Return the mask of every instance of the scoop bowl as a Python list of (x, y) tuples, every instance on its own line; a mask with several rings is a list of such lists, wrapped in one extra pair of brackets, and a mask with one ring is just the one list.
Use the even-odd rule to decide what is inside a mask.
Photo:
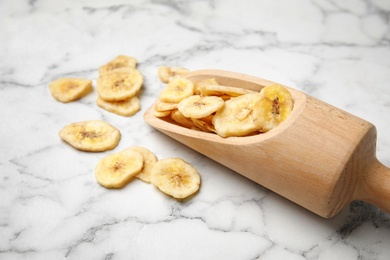
[[(379, 162), (376, 157), (376, 129), (373, 124), (288, 86), (284, 86), (290, 91), (294, 101), (294, 107), (289, 117), (277, 127), (268, 132), (244, 137), (232, 137), (224, 138), (212, 133), (208, 133), (190, 129), (180, 126), (164, 119), (153, 116), (154, 104), (144, 113), (144, 120), (153, 127), (174, 139), (280, 195), (323, 217), (328, 218), (335, 215), (353, 200), (362, 200), (373, 204), (390, 213), (390, 169)], [(264, 87), (276, 83), (264, 79), (233, 72), (217, 70), (200, 70), (189, 73), (185, 77), (195, 82), (205, 79), (214, 78), (222, 85), (234, 86), (259, 91)]]

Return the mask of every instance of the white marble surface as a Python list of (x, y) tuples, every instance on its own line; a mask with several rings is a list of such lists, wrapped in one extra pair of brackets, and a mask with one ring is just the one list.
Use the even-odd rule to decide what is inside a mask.
[[(220, 0), (186, 1), (151, 0), (123, 1), (82, 1), (17, 0), (0, 2), (0, 259), (324, 259), (390, 259), (390, 215), (366, 203), (354, 202), (333, 219), (324, 219), (313, 214), (246, 179), (156, 131), (144, 122), (142, 115), (154, 100), (162, 86), (157, 77), (157, 68), (161, 65), (183, 66), (192, 70), (210, 68), (230, 70), (262, 77), (291, 86), (365, 119), (376, 125), (378, 132), (377, 156), (385, 165), (390, 166), (390, 0), (311, 1), (305, 0), (242, 1)], [(201, 191), (189, 201), (179, 202), (164, 195), (153, 187), (137, 180), (120, 190), (106, 190), (96, 183), (93, 173), (96, 163), (107, 153), (86, 153), (75, 150), (61, 141), (57, 134), (65, 124), (90, 119), (102, 119), (119, 128), (123, 135), (116, 152), (132, 145), (144, 146), (157, 154), (158, 158), (180, 157), (194, 164), (202, 175)], [(119, 54), (133, 55), (138, 59), (140, 70), (146, 78), (141, 98), (142, 110), (132, 118), (121, 117), (102, 110), (95, 105), (96, 91), (77, 102), (65, 104), (55, 101), (47, 90), (50, 80), (65, 76), (83, 77), (96, 80), (98, 66)]]

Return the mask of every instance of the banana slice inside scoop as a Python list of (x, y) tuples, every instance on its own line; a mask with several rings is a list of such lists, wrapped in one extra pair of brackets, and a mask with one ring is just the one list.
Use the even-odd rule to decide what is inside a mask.
[(181, 67), (180, 67), (161, 66), (158, 69), (158, 76), (161, 82), (166, 83), (167, 83), (174, 79), (178, 77), (180, 77), (190, 72), (188, 69)]
[(164, 89), (160, 92), (159, 99), (162, 101), (170, 103), (178, 103), (185, 98), (190, 96), (193, 95), (194, 91), (194, 86), (193, 82), (187, 79), (181, 78), (175, 78), (166, 85)]
[(253, 113), (253, 119), (254, 123), (260, 132), (266, 132), (276, 127), (287, 118), (290, 114), (293, 108), (293, 101), (292, 97), (290, 93), (287, 89), (280, 85), (271, 85), (263, 88), (260, 92), (261, 98), (254, 104)]
[(202, 118), (208, 116), (217, 111), (223, 106), (225, 102), (222, 98), (215, 96), (208, 96), (192, 95), (182, 100), (178, 105), (178, 109), (185, 117), (192, 118)]
[(259, 98), (260, 93), (255, 93), (251, 94), (247, 94), (235, 97), (225, 102), (225, 105), (219, 110), (217, 112), (213, 118), (212, 122), (218, 135), (223, 137), (234, 136), (245, 136), (257, 130), (256, 126), (253, 121), (252, 117), (252, 113), (253, 107), (255, 103)]

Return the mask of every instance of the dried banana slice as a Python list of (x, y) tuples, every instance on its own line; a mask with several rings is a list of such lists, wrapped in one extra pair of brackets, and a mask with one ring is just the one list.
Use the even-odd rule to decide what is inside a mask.
[(194, 83), (194, 94), (199, 95), (201, 94), (200, 89), (201, 91), (202, 86), (209, 85), (220, 85), (218, 81), (214, 78), (205, 78), (207, 79), (203, 79)]
[(77, 100), (83, 97), (92, 92), (92, 82), (91, 80), (75, 78), (62, 78), (55, 80), (49, 84), (49, 88), (52, 95), (55, 99), (61, 102), (65, 103)]
[(117, 153), (109, 155), (100, 160), (97, 165), (95, 169), (95, 177), (98, 183), (104, 187), (109, 188), (121, 188), (125, 186), (131, 179), (141, 172), (144, 163), (142, 155), (138, 152), (133, 150), (124, 150), (124, 151)]
[(160, 66), (158, 69), (158, 76), (161, 82), (166, 83), (167, 83), (174, 79), (174, 78), (182, 76), (190, 72), (188, 69), (181, 67), (174, 67), (164, 66)]
[(173, 110), (170, 115), (172, 120), (173, 120), (180, 125), (189, 128), (191, 128), (195, 126), (194, 122), (189, 118), (185, 117), (179, 110)]
[(258, 129), (262, 132), (266, 132), (272, 129), (277, 126), (287, 118), (290, 114), (293, 108), (293, 101), (292, 97), (290, 93), (287, 89), (280, 85), (271, 85), (263, 88), (260, 92), (261, 98), (255, 103), (253, 111), (253, 117), (254, 123)]
[(178, 199), (183, 199), (193, 194), (199, 190), (200, 184), (200, 176), (197, 170), (190, 164), (179, 158), (169, 158), (167, 159), (159, 160), (154, 166), (151, 173), (151, 183), (155, 185), (159, 189), (166, 194)]
[(189, 96), (193, 95), (194, 90), (194, 86), (193, 82), (187, 79), (181, 78), (175, 78), (167, 84), (163, 90), (161, 92), (159, 96), (159, 99), (164, 102), (173, 103), (178, 103), (183, 99)]
[(229, 86), (218, 85), (206, 84), (202, 84), (198, 86), (198, 90), (201, 96), (226, 96), (235, 97), (243, 95), (250, 93), (258, 93), (255, 91), (251, 90), (237, 87)]
[(244, 136), (249, 134), (257, 130), (257, 128), (253, 121), (252, 115), (251, 114), (255, 103), (260, 97), (260, 93), (255, 93), (251, 94), (247, 94), (237, 97), (233, 98), (225, 102), (225, 106), (220, 109), (216, 113), (213, 118), (213, 124), (218, 135), (223, 137), (234, 136)]
[(112, 71), (113, 70), (120, 68), (127, 67), (135, 69), (137, 64), (137, 60), (134, 57), (122, 55), (119, 55), (104, 65), (99, 67), (99, 74), (102, 75)]
[(110, 150), (116, 147), (118, 144), (121, 136), (120, 131), (111, 125), (103, 121), (97, 120), (93, 120), (89, 121), (86, 121), (74, 123), (66, 126), (59, 132), (59, 136), (66, 142), (75, 148), (82, 151), (99, 152)]
[(208, 132), (212, 132), (216, 133), (215, 127), (214, 126), (212, 122), (213, 116), (211, 115), (208, 116), (203, 118), (191, 118), (196, 127), (200, 129), (201, 131)]
[(139, 97), (135, 96), (124, 100), (116, 101), (106, 101), (99, 97), (97, 98), (96, 103), (98, 106), (107, 111), (119, 115), (128, 117), (133, 115), (137, 113), (141, 108)]
[(154, 116), (158, 118), (163, 118), (169, 116), (171, 113), (171, 111), (161, 111), (153, 110), (153, 114), (152, 112), (153, 116)]
[(208, 96), (192, 95), (182, 100), (178, 105), (178, 109), (185, 117), (192, 118), (202, 118), (210, 115), (220, 109), (225, 103), (223, 99), (219, 97), (215, 96)]
[(113, 70), (110, 72), (102, 75), (98, 78), (97, 83), (97, 87), (98, 95), (103, 99), (107, 101), (117, 101), (127, 99), (135, 96), (139, 91), (144, 81), (142, 74), (136, 69), (126, 67)]
[(159, 100), (155, 103), (154, 108), (155, 110), (160, 112), (176, 110), (178, 105), (177, 103), (172, 103), (164, 102)]
[(143, 167), (141, 171), (136, 175), (136, 177), (147, 183), (150, 183), (151, 173), (152, 169), (154, 165), (158, 160), (157, 156), (154, 153), (147, 149), (143, 147), (138, 146), (134, 146), (126, 149), (123, 151), (131, 150), (135, 151), (141, 154), (143, 158)]

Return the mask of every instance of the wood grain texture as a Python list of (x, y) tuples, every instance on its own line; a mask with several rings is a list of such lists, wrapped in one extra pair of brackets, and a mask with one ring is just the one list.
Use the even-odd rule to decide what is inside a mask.
[[(376, 157), (376, 129), (371, 123), (294, 89), (285, 86), (290, 92), (294, 100), (294, 108), (290, 116), (278, 127), (266, 133), (245, 137), (233, 137), (223, 138), (217, 135), (188, 129), (152, 116), (153, 104), (146, 112), (144, 116), (146, 122), (165, 134), (246, 177), (323, 217), (332, 217), (353, 200), (364, 200), (374, 204), (390, 213), (390, 169), (379, 163)], [(221, 84), (246, 88), (258, 91), (265, 86), (274, 84), (274, 82), (242, 74), (216, 70), (202, 70), (190, 73), (186, 77), (196, 82), (206, 78), (216, 78)]]

